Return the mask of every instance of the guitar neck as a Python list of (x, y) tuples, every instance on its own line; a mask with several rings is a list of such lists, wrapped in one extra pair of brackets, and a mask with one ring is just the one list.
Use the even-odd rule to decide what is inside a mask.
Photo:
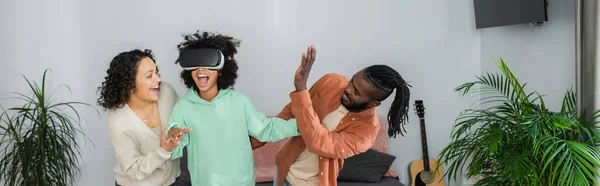
[(422, 141), (423, 160), (424, 164), (424, 169), (428, 172), (430, 168), (429, 163), (428, 149), (427, 144), (427, 139), (426, 134), (425, 123), (424, 118), (420, 118), (421, 135)]

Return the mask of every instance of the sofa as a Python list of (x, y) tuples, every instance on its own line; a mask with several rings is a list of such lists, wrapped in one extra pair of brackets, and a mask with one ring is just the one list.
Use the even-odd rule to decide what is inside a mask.
[[(387, 120), (384, 116), (378, 115), (381, 127), (373, 147), (366, 152), (347, 158), (338, 178), (338, 186), (404, 186), (404, 184), (400, 183), (396, 171), (390, 167), (396, 157), (388, 154), (388, 149)], [(272, 186), (275, 172), (276, 171), (275, 156), (279, 149), (285, 145), (289, 139), (285, 139), (272, 143), (268, 143), (262, 147), (253, 151), (256, 173), (256, 186)], [(174, 88), (166, 82), (161, 82), (161, 90), (159, 94), (159, 105), (161, 117), (163, 118), (163, 124), (169, 119), (164, 118), (169, 118), (173, 107), (179, 98)], [(184, 147), (184, 154), (180, 161), (181, 174), (179, 178), (178, 186), (187, 186), (191, 185), (190, 176), (187, 164), (187, 149)]]
[[(338, 186), (405, 186), (399, 181), (397, 173), (394, 169), (390, 167), (396, 157), (388, 154), (388, 145), (387, 120), (384, 116), (378, 115), (381, 126), (374, 145), (369, 151), (347, 158), (338, 178)], [(256, 186), (272, 186), (275, 172), (276, 173), (275, 156), (279, 149), (285, 145), (289, 139), (285, 139), (274, 143), (268, 143), (262, 147), (253, 151), (256, 170)]]

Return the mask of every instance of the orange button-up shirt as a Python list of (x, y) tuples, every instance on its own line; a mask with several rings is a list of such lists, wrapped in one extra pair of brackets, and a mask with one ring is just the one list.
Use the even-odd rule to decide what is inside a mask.
[(350, 79), (338, 74), (331, 73), (326, 75), (321, 78), (308, 90), (290, 93), (291, 102), (276, 116), (285, 119), (296, 118), (298, 128), (302, 136), (293, 137), (277, 154), (276, 159), (278, 178), (278, 185), (282, 185), (286, 177), (290, 167), (294, 162), (300, 153), (306, 148), (311, 152), (319, 156), (319, 180), (320, 186), (337, 186), (337, 180), (338, 174), (342, 167), (345, 158), (364, 152), (373, 146), (380, 125), (376, 115), (375, 108), (370, 108), (358, 113), (349, 112), (346, 116), (344, 116), (336, 128), (331, 132), (320, 123), (327, 114), (337, 109), (341, 103), (341, 97)]

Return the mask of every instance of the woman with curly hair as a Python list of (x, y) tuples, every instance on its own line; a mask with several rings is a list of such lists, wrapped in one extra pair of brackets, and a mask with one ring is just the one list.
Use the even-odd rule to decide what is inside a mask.
[[(215, 186), (255, 186), (255, 169), (251, 141), (255, 139), (262, 142), (274, 142), (286, 138), (299, 135), (295, 119), (285, 120), (278, 118), (268, 118), (256, 109), (250, 101), (244, 94), (232, 89), (237, 77), (238, 66), (234, 56), (237, 52), (239, 41), (229, 36), (214, 33), (198, 32), (184, 37), (185, 41), (178, 45), (179, 50), (198, 49), (217, 49), (224, 55), (224, 66), (219, 69), (198, 68), (181, 71), (181, 78), (189, 90), (175, 105), (169, 122), (168, 133), (170, 137), (172, 132), (177, 133), (188, 128), (194, 129), (189, 133), (184, 135), (179, 146), (174, 149), (170, 159), (182, 157), (182, 148), (187, 147), (188, 167), (190, 174), (192, 185)], [(180, 58), (175, 63), (181, 63)], [(252, 137), (250, 141), (248, 135)]]
[[(98, 104), (108, 111), (108, 129), (109, 137), (116, 155), (117, 163), (114, 168), (115, 173), (116, 185), (175, 185), (176, 179), (180, 175), (179, 160), (170, 159), (173, 149), (179, 145), (181, 136), (176, 136), (167, 141), (158, 104), (160, 79), (153, 55), (149, 50), (142, 51), (137, 49), (132, 51), (122, 52), (113, 58), (102, 86), (98, 88), (101, 94)], [(189, 131), (180, 131), (184, 134)]]

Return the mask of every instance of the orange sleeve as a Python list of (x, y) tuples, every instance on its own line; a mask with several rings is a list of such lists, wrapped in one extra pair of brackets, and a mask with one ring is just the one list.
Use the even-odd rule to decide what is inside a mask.
[[(310, 95), (308, 96), (309, 101), (311, 99), (310, 96), (311, 95), (317, 94), (318, 91), (321, 85), (327, 79), (335, 75), (331, 73), (325, 75), (315, 82), (308, 91)], [(282, 118), (283, 119), (288, 120), (292, 118), (296, 118), (296, 117), (292, 111), (292, 103), (287, 103), (284, 107), (276, 117)], [(253, 150), (261, 147), (265, 145), (267, 143), (265, 142), (261, 142), (256, 139), (250, 136), (250, 140), (252, 145)], [(299, 125), (298, 122), (297, 120), (297, 125)], [(299, 132), (302, 134), (302, 131)], [(318, 121), (318, 116), (317, 119)]]
[[(310, 95), (314, 95), (317, 94), (320, 88), (321, 84), (323, 84), (326, 79), (330, 78), (333, 74), (327, 74), (325, 75), (314, 83), (308, 91), (309, 91), (309, 95), (310, 94), (308, 99), (311, 100)], [(277, 116), (278, 117), (283, 119), (288, 120), (295, 117), (294, 113), (292, 111), (292, 105), (291, 103), (287, 103)]]
[(289, 102), (280, 112), (277, 116), (278, 117), (283, 119), (288, 120), (295, 117), (292, 112), (291, 108), (291, 104)]
[(305, 90), (304, 91), (296, 92), (290, 94), (291, 100), (291, 109), (297, 120), (297, 126), (304, 140), (309, 151), (320, 156), (323, 156), (331, 158), (343, 159), (368, 150), (373, 145), (378, 129), (378, 125), (364, 124), (358, 124), (348, 128), (342, 132), (336, 133), (330, 132), (326, 127), (322, 125), (318, 116), (312, 106), (309, 91)]
[[(338, 75), (334, 73), (329, 73), (324, 75), (324, 76), (320, 78), (312, 85), (308, 91), (310, 95), (308, 99), (310, 100), (312, 96), (318, 95), (319, 90), (320, 91), (322, 84), (326, 83), (327, 81), (332, 79), (335, 78), (339, 78), (339, 75)], [(295, 118), (294, 114), (292, 111), (292, 107), (291, 102), (290, 102), (283, 108), (277, 116), (277, 117), (288, 120), (288, 119)]]

